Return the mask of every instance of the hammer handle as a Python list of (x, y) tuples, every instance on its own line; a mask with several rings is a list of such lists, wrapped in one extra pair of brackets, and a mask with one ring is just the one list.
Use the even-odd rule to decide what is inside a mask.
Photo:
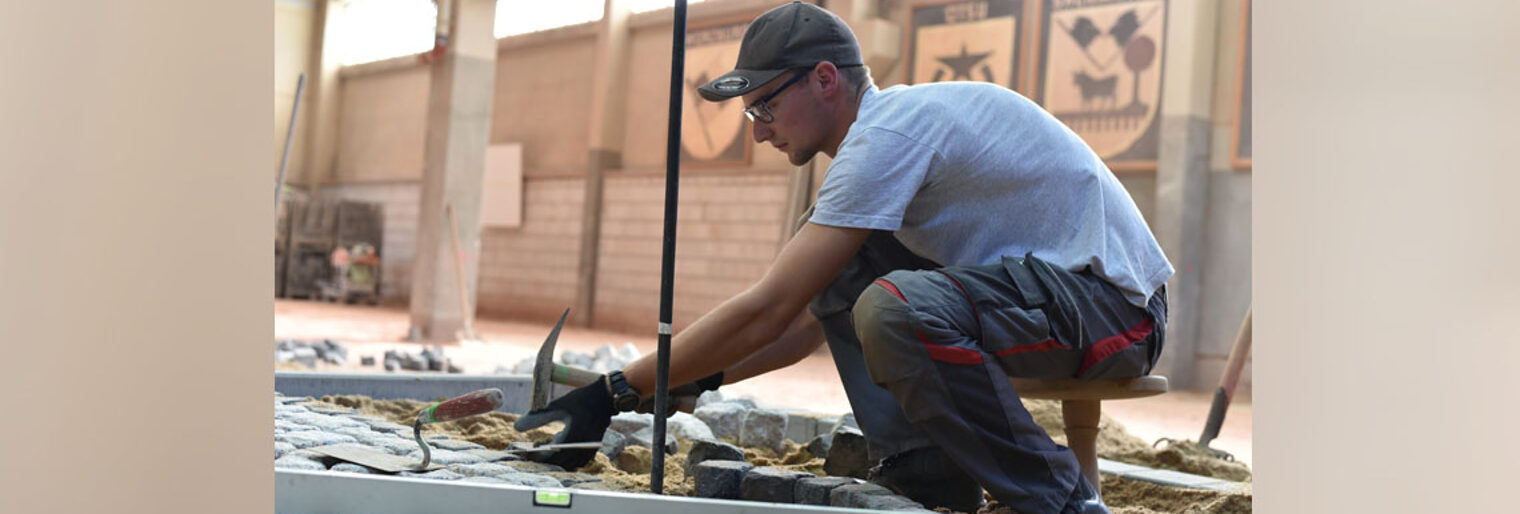
[(499, 388), (489, 388), (471, 392), (430, 406), (419, 415), (419, 420), (424, 424), (429, 423), (450, 421), (497, 410), (504, 405), (504, 394)]
[(567, 385), (573, 387), (579, 387), (597, 381), (603, 374), (582, 369), (555, 363), (553, 369), (550, 379), (551, 382)]

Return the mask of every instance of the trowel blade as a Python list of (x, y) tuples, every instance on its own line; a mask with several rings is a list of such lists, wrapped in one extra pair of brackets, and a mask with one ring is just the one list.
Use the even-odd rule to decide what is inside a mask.
[(381, 451), (349, 443), (332, 445), (310, 448), (310, 450), (335, 458), (391, 473), (406, 471), (419, 472), (431, 471), (444, 468), (436, 463), (431, 463), (425, 468), (419, 468), (420, 459), (389, 454)]

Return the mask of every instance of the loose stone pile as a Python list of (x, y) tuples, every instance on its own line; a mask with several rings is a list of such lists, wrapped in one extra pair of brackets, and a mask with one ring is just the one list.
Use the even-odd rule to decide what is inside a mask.
[(318, 360), (342, 367), (346, 361), (348, 352), (346, 348), (337, 342), (327, 339), (320, 341), (303, 341), (291, 339), (286, 339), (275, 343), (275, 357), (276, 363), (296, 362), (309, 368), (315, 367)]
[[(420, 353), (416, 354), (394, 350), (389, 350), (384, 354), (383, 366), (386, 371), (406, 370), (411, 371), (429, 371), (453, 373), (462, 373), (462, 368), (453, 364), (444, 354), (442, 346), (434, 346), (423, 349)], [(371, 365), (373, 362), (365, 362), (364, 365)]]
[[(641, 356), (641, 352), (631, 343), (626, 342), (621, 345), (615, 346), (608, 344), (600, 347), (590, 354), (573, 350), (562, 350), (558, 358), (559, 363), (600, 373), (606, 373), (623, 368)], [(530, 357), (518, 362), (515, 366), (509, 367), (501, 366), (495, 370), (494, 374), (522, 374), (531, 375), (537, 358)]]

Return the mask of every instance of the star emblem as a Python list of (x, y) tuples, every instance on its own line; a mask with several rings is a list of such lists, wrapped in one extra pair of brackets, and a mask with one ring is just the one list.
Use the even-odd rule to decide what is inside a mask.
[(955, 80), (963, 77), (967, 80), (972, 80), (971, 73), (974, 67), (992, 54), (992, 52), (973, 54), (968, 53), (965, 45), (963, 43), (960, 55), (949, 57), (937, 57), (936, 59), (946, 66), (952, 69), (953, 74), (950, 80)]

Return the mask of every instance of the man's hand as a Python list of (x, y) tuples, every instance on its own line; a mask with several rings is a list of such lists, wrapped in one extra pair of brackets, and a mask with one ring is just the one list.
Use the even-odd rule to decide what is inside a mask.
[[(718, 389), (723, 383), (724, 373), (721, 371), (713, 375), (670, 389), (669, 395), (667, 418), (679, 410), (677, 399), (681, 397), (691, 397), (690, 405), (694, 406), (697, 398), (705, 392)], [(644, 396), (635, 411), (641, 413), (654, 413), (654, 394)]]
[[(576, 389), (557, 399), (540, 409), (532, 411), (519, 418), (513, 426), (519, 432), (533, 429), (553, 421), (563, 421), (566, 427), (554, 437), (553, 443), (564, 443), (601, 441), (615, 411), (606, 378), (605, 374), (598, 380)], [(568, 470), (575, 470), (589, 463), (594, 457), (598, 449), (566, 449), (555, 452), (541, 462), (558, 465)]]

